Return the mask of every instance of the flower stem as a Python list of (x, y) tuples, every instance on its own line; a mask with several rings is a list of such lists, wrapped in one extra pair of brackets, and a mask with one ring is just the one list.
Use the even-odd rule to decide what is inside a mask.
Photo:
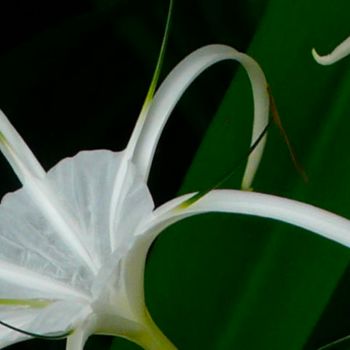
[(134, 321), (119, 317), (109, 313), (100, 314), (98, 318), (95, 321), (95, 329), (92, 333), (104, 335), (118, 336), (129, 340), (139, 345), (145, 350), (178, 350), (165, 335), (160, 330), (152, 319), (147, 309), (145, 308), (139, 318)]
[(154, 322), (150, 316), (147, 311), (145, 324), (148, 325), (138, 334), (137, 339), (134, 339), (136, 342), (146, 350), (178, 350), (165, 335), (161, 331)]

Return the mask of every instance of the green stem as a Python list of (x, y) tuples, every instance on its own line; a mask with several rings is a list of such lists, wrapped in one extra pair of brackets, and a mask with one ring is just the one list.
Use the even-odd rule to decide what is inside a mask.
[(146, 350), (178, 350), (165, 335), (161, 331), (151, 318), (148, 311), (146, 315), (145, 326), (139, 333), (134, 341)]
[(139, 345), (145, 350), (178, 350), (165, 335), (161, 331), (154, 322), (146, 309), (145, 309), (140, 318), (136, 321), (127, 320), (126, 318), (122, 318), (113, 314), (105, 313), (100, 315), (95, 321), (96, 325), (94, 333), (104, 335), (120, 336), (129, 340)]

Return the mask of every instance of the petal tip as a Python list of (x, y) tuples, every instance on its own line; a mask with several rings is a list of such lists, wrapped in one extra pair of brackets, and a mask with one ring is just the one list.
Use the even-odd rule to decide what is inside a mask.
[(329, 55), (322, 56), (318, 54), (318, 53), (314, 47), (311, 52), (313, 57), (316, 62), (322, 65), (329, 65), (333, 63), (333, 62), (329, 60)]
[(317, 53), (315, 49), (312, 50), (312, 54), (314, 58), (319, 64), (326, 65), (330, 65), (337, 62), (350, 55), (350, 37), (346, 38), (346, 39), (333, 49), (333, 51), (326, 55), (322, 56), (321, 56)]

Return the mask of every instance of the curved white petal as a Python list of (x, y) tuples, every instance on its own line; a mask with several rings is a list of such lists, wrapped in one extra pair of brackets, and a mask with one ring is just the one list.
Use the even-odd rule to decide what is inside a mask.
[(84, 329), (77, 329), (72, 335), (67, 338), (66, 350), (83, 350), (85, 344), (88, 338), (91, 334), (90, 332)]
[(1, 110), (0, 111), (0, 149), (5, 156), (20, 180), (23, 184), (30, 180), (31, 177), (42, 178), (45, 176), (45, 172), (42, 167), (29, 148)]
[(350, 221), (340, 216), (314, 206), (293, 200), (266, 194), (233, 190), (213, 190), (194, 203), (186, 202), (192, 195), (182, 196), (171, 201), (158, 208), (154, 213), (155, 217), (144, 229), (146, 230), (150, 239), (155, 237), (162, 230), (171, 224), (190, 216), (210, 212), (222, 212), (244, 214), (274, 219), (298, 226), (346, 246), (350, 248)]
[(88, 318), (84, 320), (74, 332), (74, 333), (67, 338), (66, 350), (83, 350), (85, 344), (89, 336), (94, 333), (96, 326), (96, 321), (93, 317), (89, 318), (88, 316)]
[(128, 255), (125, 265), (125, 269), (128, 273), (125, 279), (128, 296), (132, 299), (135, 307), (141, 308), (143, 301), (143, 280), (146, 255), (150, 246), (156, 237), (165, 229), (174, 223), (191, 216), (211, 212), (224, 212), (260, 216), (286, 222), (308, 230), (344, 245), (350, 247), (350, 221), (335, 214), (308, 204), (267, 194), (234, 190), (212, 190), (193, 204), (189, 204), (194, 194), (184, 195), (166, 203), (154, 211), (154, 214), (144, 226), (140, 228), (136, 241)]
[(319, 55), (315, 49), (312, 49), (312, 54), (314, 58), (319, 64), (326, 65), (330, 65), (342, 59), (350, 54), (350, 37), (346, 39), (333, 50), (330, 54), (324, 55)]
[[(268, 123), (269, 101), (266, 79), (259, 65), (250, 57), (230, 47), (222, 45), (210, 45), (199, 49), (189, 55), (175, 67), (161, 85), (158, 90), (151, 105), (141, 133), (137, 142), (133, 158), (134, 162), (146, 180), (147, 179), (151, 165), (156, 146), (164, 126), (177, 102), (187, 88), (197, 76), (207, 68), (216, 63), (223, 60), (236, 60), (240, 62), (246, 70), (250, 79), (252, 87), (254, 100), (254, 116), (253, 133), (251, 143), (253, 145)], [(261, 158), (264, 146), (264, 139), (252, 153), (249, 158), (243, 181), (242, 188), (249, 188)]]

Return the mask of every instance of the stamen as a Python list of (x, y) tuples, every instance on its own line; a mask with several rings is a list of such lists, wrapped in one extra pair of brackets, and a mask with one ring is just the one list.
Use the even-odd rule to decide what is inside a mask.
[(278, 128), (283, 138), (286, 145), (287, 145), (288, 151), (289, 153), (294, 166), (297, 171), (302, 177), (305, 182), (308, 182), (308, 177), (303, 167), (299, 161), (297, 157), (296, 153), (290, 141), (286, 131), (282, 124), (282, 123), (277, 107), (275, 100), (272, 94), (271, 89), (272, 88), (268, 87), (268, 91), (270, 100), (270, 107), (272, 118), (275, 124)]
[(236, 172), (239, 168), (243, 162), (247, 161), (246, 160), (259, 144), (263, 138), (266, 134), (271, 124), (271, 119), (254, 143), (252, 144), (247, 153), (242, 156), (237, 162), (231, 171), (228, 173), (219, 181), (213, 186), (207, 189), (198, 192), (194, 195), (185, 201), (179, 204), (178, 208), (182, 210), (183, 209), (188, 207), (193, 204), (199, 200), (209, 192), (220, 187), (224, 183), (230, 179)]
[(74, 331), (73, 329), (69, 330), (66, 332), (61, 333), (57, 333), (39, 334), (27, 331), (16, 327), (5, 322), (0, 320), (0, 325), (4, 326), (12, 330), (23, 334), (29, 336), (40, 339), (51, 340), (58, 340), (66, 338), (71, 335)]

